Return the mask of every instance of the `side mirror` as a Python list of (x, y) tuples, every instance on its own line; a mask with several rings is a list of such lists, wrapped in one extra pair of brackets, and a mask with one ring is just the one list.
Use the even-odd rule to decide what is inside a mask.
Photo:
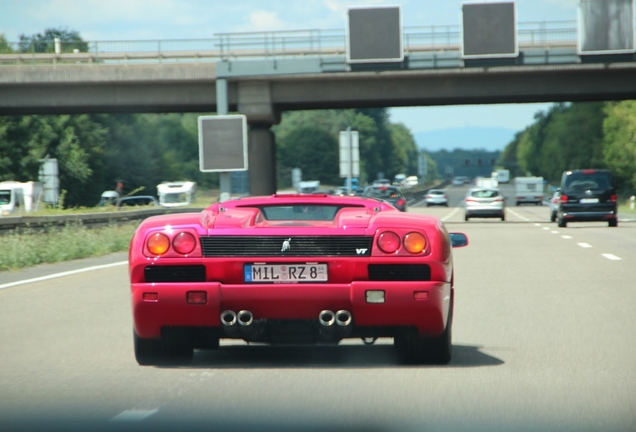
[(463, 233), (459, 233), (454, 232), (450, 233), (449, 232), (450, 241), (451, 239), (451, 244), (453, 248), (458, 247), (464, 247), (468, 245), (469, 243), (467, 235)]

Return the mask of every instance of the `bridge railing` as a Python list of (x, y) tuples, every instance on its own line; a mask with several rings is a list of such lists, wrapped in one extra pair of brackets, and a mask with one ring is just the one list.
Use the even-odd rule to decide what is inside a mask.
[[(291, 31), (230, 33), (219, 33), (208, 39), (91, 41), (63, 43), (50, 41), (28, 44), (24, 42), (9, 44), (9, 52), (0, 53), (0, 65), (68, 63), (98, 63), (145, 62), (149, 63), (218, 61), (235, 58), (264, 58), (298, 56), (321, 56), (342, 55), (346, 54), (346, 31), (339, 29), (323, 30), (311, 29)], [(518, 23), (517, 36), (519, 49), (547, 49), (566, 46), (575, 47), (577, 42), (576, 21)], [(457, 51), (461, 49), (462, 34), (460, 25), (436, 25), (403, 27), (403, 46), (406, 54), (431, 51)]]

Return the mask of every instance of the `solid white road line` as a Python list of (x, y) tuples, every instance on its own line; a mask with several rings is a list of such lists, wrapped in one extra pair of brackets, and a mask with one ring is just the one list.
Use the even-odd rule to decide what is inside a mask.
[(58, 273), (41, 277), (23, 280), (4, 284), (0, 285), (0, 289), (3, 289), (25, 284), (42, 281), (63, 277), (85, 272), (103, 269), (128, 264), (128, 261), (121, 261), (114, 263), (88, 267), (70, 271)]
[(518, 218), (524, 221), (530, 221), (530, 219), (523, 216), (513, 210), (509, 208), (506, 209), (506, 210), (513, 215)]
[(111, 421), (120, 422), (120, 421), (127, 422), (141, 421), (153, 415), (159, 411), (159, 409), (146, 410), (138, 409), (128, 410), (124, 411), (111, 419)]
[(602, 254), (602, 256), (610, 260), (622, 260), (621, 258), (612, 254)]
[(459, 207), (455, 207), (453, 211), (447, 215), (442, 218), (441, 220), (444, 222), (448, 220), (457, 213), (460, 209)]

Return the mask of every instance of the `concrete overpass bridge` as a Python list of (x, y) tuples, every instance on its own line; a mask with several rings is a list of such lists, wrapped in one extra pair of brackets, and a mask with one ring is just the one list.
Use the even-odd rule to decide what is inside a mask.
[(452, 26), (404, 28), (404, 61), (391, 64), (347, 64), (344, 31), (309, 31), (223, 34), (210, 40), (184, 41), (89, 42), (89, 52), (0, 54), (0, 115), (137, 112), (237, 112), (248, 116), (250, 186), (252, 195), (275, 193), (275, 139), (269, 127), (279, 122), (281, 113), (288, 110), (545, 102), (592, 101), (636, 99), (636, 60), (634, 54), (580, 55), (577, 51), (575, 22), (519, 24), (519, 56), (512, 58), (462, 59), (459, 45), (460, 31)]

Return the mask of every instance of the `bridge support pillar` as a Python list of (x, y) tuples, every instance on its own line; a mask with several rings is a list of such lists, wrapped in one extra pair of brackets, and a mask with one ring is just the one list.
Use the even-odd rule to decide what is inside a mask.
[(276, 193), (277, 188), (276, 181), (276, 161), (275, 138), (274, 134), (270, 129), (270, 125), (257, 124), (255, 125), (250, 125), (248, 135), (248, 151), (249, 179), (250, 191), (251, 195), (270, 195)]
[(250, 195), (270, 195), (275, 193), (277, 189), (276, 180), (276, 165), (275, 136), (270, 129), (272, 125), (280, 122), (280, 115), (275, 109), (272, 103), (270, 84), (265, 81), (248, 82), (239, 82), (238, 91), (238, 109), (239, 113), (246, 115), (249, 129), (248, 136), (248, 150)]

